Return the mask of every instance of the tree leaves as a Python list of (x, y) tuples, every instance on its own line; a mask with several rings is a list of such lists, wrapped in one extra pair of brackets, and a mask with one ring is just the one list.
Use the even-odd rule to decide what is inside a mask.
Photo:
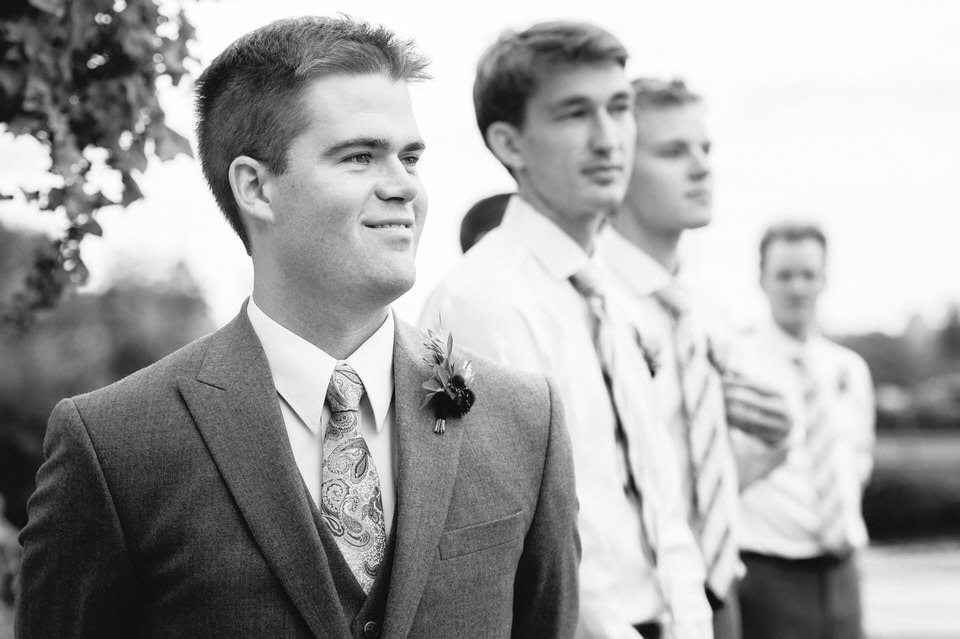
[(65, 0), (30, 0), (29, 4), (36, 8), (51, 14), (59, 18), (63, 16), (65, 12)]
[(25, 195), (43, 208), (65, 216), (70, 230), (55, 245), (59, 257), (53, 265), (48, 258), (37, 262), (27, 282), (29, 310), (54, 304), (67, 282), (79, 283), (87, 277), (79, 246), (84, 236), (103, 233), (94, 216), (100, 208), (115, 203), (86, 184), (90, 163), (84, 156), (89, 148), (105, 149), (105, 164), (120, 173), (123, 188), (122, 205), (126, 206), (144, 197), (134, 174), (147, 170), (149, 149), (160, 160), (169, 160), (181, 153), (192, 155), (188, 139), (166, 126), (156, 93), (157, 78), (167, 76), (176, 85), (186, 73), (184, 61), (191, 58), (188, 44), (195, 34), (181, 7), (175, 18), (159, 11), (157, 0), (130, 0), (117, 4), (112, 0), (30, 0), (5, 7), (0, 14), (0, 119), (14, 135), (31, 135), (47, 146), (51, 156), (50, 172), (63, 178), (63, 184)]

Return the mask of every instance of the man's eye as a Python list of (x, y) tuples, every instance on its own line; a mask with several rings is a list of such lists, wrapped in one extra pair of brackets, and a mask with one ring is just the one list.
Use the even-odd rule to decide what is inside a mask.
[(372, 159), (372, 155), (369, 153), (359, 153), (347, 157), (344, 161), (348, 163), (354, 163), (358, 164), (365, 165), (370, 163)]
[(420, 155), (411, 155), (409, 156), (405, 156), (400, 159), (406, 166), (413, 167), (417, 165), (420, 159)]
[(678, 145), (674, 144), (661, 147), (659, 154), (663, 157), (672, 158), (681, 156), (685, 153), (686, 149), (683, 145)]

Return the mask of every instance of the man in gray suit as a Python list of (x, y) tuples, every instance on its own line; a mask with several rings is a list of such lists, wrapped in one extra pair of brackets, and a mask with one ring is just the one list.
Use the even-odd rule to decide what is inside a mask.
[(252, 257), (256, 277), (252, 297), (229, 325), (110, 387), (59, 403), (49, 421), (44, 457), (24, 532), (23, 592), (18, 611), (17, 637), (571, 637), (576, 624), (579, 547), (570, 445), (554, 386), (541, 376), (516, 373), (480, 359), (469, 363), (450, 341), (432, 338), (394, 317), (388, 305), (414, 284), (414, 257), (427, 206), (415, 165), (424, 149), (411, 109), (408, 82), (425, 78), (425, 60), (386, 30), (344, 18), (306, 18), (274, 22), (239, 39), (214, 60), (198, 81), (198, 136), (202, 167), (220, 206)]

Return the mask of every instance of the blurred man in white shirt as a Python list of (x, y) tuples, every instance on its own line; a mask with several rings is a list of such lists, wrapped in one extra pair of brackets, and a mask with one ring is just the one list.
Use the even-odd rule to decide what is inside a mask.
[(487, 145), (518, 182), (518, 194), (511, 199), (502, 223), (469, 251), (428, 300), (421, 323), (447, 330), (465, 347), (517, 367), (546, 373), (557, 379), (574, 445), (582, 552), (579, 638), (630, 639), (660, 637), (699, 639), (711, 637), (710, 610), (703, 591), (704, 565), (685, 518), (678, 473), (668, 435), (655, 413), (655, 398), (649, 366), (624, 310), (628, 302), (594, 255), (595, 238), (607, 212), (618, 207), (626, 191), (635, 147), (632, 90), (624, 71), (626, 51), (609, 33), (588, 24), (545, 23), (520, 33), (506, 32), (480, 60), (474, 94), (478, 123)]
[(812, 224), (787, 222), (769, 228), (761, 243), (761, 286), (770, 303), (771, 320), (749, 334), (740, 345), (738, 361), (744, 369), (780, 385), (795, 418), (786, 461), (764, 478), (750, 485), (742, 495), (742, 556), (748, 570), (740, 589), (744, 639), (807, 639), (860, 639), (862, 635), (859, 581), (854, 552), (868, 542), (861, 510), (862, 491), (871, 473), (875, 415), (871, 376), (862, 357), (820, 335), (816, 319), (817, 301), (825, 286), (826, 239), (822, 231)]
[(685, 232), (708, 225), (711, 220), (713, 177), (710, 158), (711, 142), (706, 129), (703, 100), (680, 80), (638, 79), (633, 82), (636, 102), (637, 150), (630, 184), (624, 203), (598, 240), (600, 258), (630, 293), (644, 337), (655, 345), (660, 366), (654, 381), (661, 415), (673, 441), (682, 480), (685, 511), (702, 551), (706, 572), (706, 591), (714, 610), (714, 636), (725, 639), (740, 638), (735, 581), (741, 570), (735, 536), (738, 493), (737, 467), (729, 444), (728, 426), (740, 428), (758, 443), (756, 449), (767, 469), (782, 459), (779, 445), (789, 428), (782, 397), (731, 373), (721, 378), (717, 350), (718, 337), (709, 322), (712, 310), (699, 296), (679, 257), (679, 243)]

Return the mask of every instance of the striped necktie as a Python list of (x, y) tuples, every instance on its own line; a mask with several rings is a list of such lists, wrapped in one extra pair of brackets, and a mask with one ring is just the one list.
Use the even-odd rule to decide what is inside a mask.
[(730, 591), (738, 566), (738, 552), (731, 533), (732, 514), (724, 493), (729, 489), (723, 438), (727, 436), (724, 421), (722, 400), (718, 401), (720, 380), (710, 363), (706, 333), (698, 330), (690, 309), (689, 293), (678, 284), (674, 283), (654, 294), (672, 317), (672, 334), (682, 399), (681, 407), (689, 444), (693, 492), (692, 525), (705, 561), (708, 589), (717, 599), (724, 600)]
[[(639, 514), (643, 536), (641, 543), (643, 552), (651, 566), (656, 567), (657, 563), (656, 538), (651, 535), (643, 513), (643, 491), (639, 479), (634, 473), (630, 446), (636, 444), (627, 436), (627, 428), (648, 427), (643, 416), (631, 414), (629, 409), (636, 404), (627, 400), (626, 393), (636, 394), (636, 387), (629, 386), (631, 381), (624, 371), (617, 371), (622, 360), (618, 356), (614, 325), (610, 316), (605, 291), (601, 280), (594, 267), (588, 267), (569, 277), (574, 288), (586, 301), (591, 315), (593, 339), (604, 380), (612, 404), (615, 421), (615, 436), (623, 468), (624, 484), (623, 488), (629, 499), (635, 503)], [(640, 374), (649, 372), (645, 365)]]
[(369, 593), (383, 558), (386, 544), (386, 535), (378, 472), (360, 430), (359, 405), (364, 392), (363, 384), (354, 370), (342, 361), (336, 365), (325, 396), (332, 415), (323, 434), (323, 457), (321, 479), (321, 515), (331, 531), (344, 558), (365, 593)]
[(794, 359), (802, 384), (806, 414), (806, 435), (805, 446), (809, 456), (816, 497), (816, 506), (820, 524), (818, 532), (818, 537), (822, 547), (826, 552), (841, 553), (849, 548), (844, 523), (844, 503), (839, 481), (836, 454), (836, 437), (826, 418), (825, 397), (811, 367), (808, 357), (799, 356)]

